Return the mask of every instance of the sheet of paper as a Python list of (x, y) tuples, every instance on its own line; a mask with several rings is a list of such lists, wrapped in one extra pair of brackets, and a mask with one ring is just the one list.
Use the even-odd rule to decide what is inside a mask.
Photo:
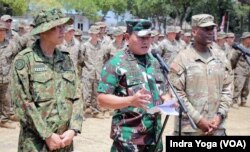
[(166, 102), (165, 102), (161, 105), (156, 106), (147, 110), (148, 113), (153, 114), (159, 112), (163, 113), (161, 114), (170, 115), (177, 115), (175, 116), (179, 115), (179, 112), (177, 111), (176, 110), (174, 106), (173, 106), (176, 101), (174, 100), (170, 100)]

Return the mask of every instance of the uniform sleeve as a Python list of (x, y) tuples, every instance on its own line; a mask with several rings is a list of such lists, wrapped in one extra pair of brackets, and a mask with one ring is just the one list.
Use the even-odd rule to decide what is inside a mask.
[(118, 84), (119, 80), (118, 82), (118, 76), (116, 72), (117, 72), (117, 68), (112, 62), (115, 60), (111, 60), (107, 62), (103, 68), (101, 73), (101, 77), (98, 85), (98, 89), (97, 92), (102, 93), (109, 94), (113, 94), (115, 93), (115, 89)]
[(219, 107), (218, 112), (224, 115), (225, 116), (227, 116), (227, 114), (229, 110), (230, 103), (232, 102), (234, 82), (234, 75), (230, 65), (229, 61), (227, 60), (225, 68), (224, 80), (223, 83), (221, 95), (221, 99)]
[(183, 98), (184, 103), (186, 106), (189, 114), (196, 124), (199, 122), (202, 117), (198, 111), (193, 106), (188, 99), (185, 91), (186, 89), (185, 83), (186, 85), (185, 79), (187, 75), (186, 76), (184, 64), (183, 65), (180, 56), (177, 56), (171, 65), (171, 69), (170, 78), (177, 93), (182, 100)]
[(73, 112), (71, 117), (70, 124), (69, 128), (72, 129), (74, 129), (80, 132), (81, 132), (83, 119), (83, 111), (82, 113), (83, 106), (83, 102), (84, 102), (83, 98), (84, 98), (81, 92), (82, 88), (81, 90), (81, 84), (79, 79), (76, 73), (76, 93), (74, 99), (73, 108)]
[(232, 68), (233, 69), (235, 69), (238, 61), (241, 55), (242, 54), (238, 51), (233, 49), (231, 55), (230, 56), (230, 60)]
[(29, 80), (28, 68), (29, 68), (28, 64), (28, 59), (25, 60), (25, 57), (21, 56), (17, 56), (15, 60), (14, 59), (14, 64), (12, 68), (12, 78), (11, 83), (12, 87), (11, 96), (13, 103), (14, 101), (15, 107), (16, 115), (25, 126), (30, 126), (29, 125), (33, 126), (42, 138), (45, 139), (50, 136), (51, 136), (53, 132), (48, 128), (46, 123), (43, 120), (37, 108), (32, 100), (31, 94), (30, 93), (31, 91), (29, 85), (30, 85)]
[(86, 50), (86, 46), (83, 44), (81, 45), (80, 45), (78, 57), (78, 61), (77, 65), (80, 67), (83, 67), (84, 66), (85, 54)]

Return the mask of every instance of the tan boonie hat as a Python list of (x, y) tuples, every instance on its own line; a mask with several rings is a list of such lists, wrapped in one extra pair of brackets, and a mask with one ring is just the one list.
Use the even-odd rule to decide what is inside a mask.
[(8, 30), (8, 29), (5, 22), (1, 21), (0, 22), (0, 29), (3, 29)]
[(229, 37), (227, 38), (231, 37), (235, 37), (235, 34), (230, 32), (228, 33), (226, 33), (226, 37)]
[(159, 35), (159, 32), (156, 30), (152, 30), (151, 33), (151, 37), (153, 37)]
[(82, 31), (80, 29), (76, 29), (74, 35), (77, 36), (81, 36), (82, 35)]
[(222, 39), (226, 38), (226, 33), (224, 32), (218, 32), (217, 35), (217, 39)]
[(97, 22), (94, 24), (100, 27), (107, 27), (106, 23), (104, 22)]
[(174, 26), (168, 26), (166, 30), (166, 33), (175, 33), (176, 31), (176, 27)]
[(206, 14), (200, 14), (192, 16), (192, 26), (205, 27), (212, 26), (216, 26), (216, 24), (214, 22), (214, 17), (212, 15)]
[(37, 15), (36, 16), (34, 19), (35, 26), (33, 30), (31, 31), (31, 35), (37, 35), (37, 34), (45, 32), (57, 26), (65, 24), (69, 24), (69, 25), (73, 23), (74, 21), (70, 17), (66, 17), (65, 14), (62, 13), (61, 10), (57, 9), (53, 9), (48, 11), (43, 10)]
[(91, 34), (96, 34), (100, 33), (100, 27), (95, 25), (92, 25), (89, 30), (88, 32)]
[(6, 15), (6, 14), (2, 16), (1, 15), (1, 20), (4, 21), (11, 20), (12, 22), (12, 17), (10, 15)]
[(184, 36), (189, 37), (191, 37), (191, 33), (190, 32), (186, 32), (185, 34), (184, 32)]
[(241, 37), (241, 39), (247, 38), (250, 37), (250, 32), (244, 32)]
[(123, 35), (124, 32), (123, 31), (120, 27), (116, 27), (112, 29), (113, 31), (112, 30), (112, 35), (116, 36)]

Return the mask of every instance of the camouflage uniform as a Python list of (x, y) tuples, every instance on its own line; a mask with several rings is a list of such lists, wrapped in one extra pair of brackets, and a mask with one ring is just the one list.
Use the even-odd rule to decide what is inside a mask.
[[(199, 56), (193, 46), (191, 46), (179, 54), (174, 60), (171, 66), (172, 71), (171, 78), (175, 87), (177, 91), (180, 96), (184, 101), (188, 109), (189, 113), (193, 119), (196, 124), (203, 117), (209, 120), (211, 119), (219, 112), (226, 116), (229, 109), (229, 105), (231, 101), (232, 97), (232, 86), (233, 81), (231, 68), (229, 63), (225, 64), (225, 59), (219, 58), (222, 56), (215, 52), (219, 50), (210, 49), (212, 56), (206, 61), (201, 57)], [(204, 133), (200, 130), (194, 130), (191, 126), (189, 121), (186, 115), (184, 115), (182, 121), (182, 132), (191, 132), (200, 134)], [(175, 124), (175, 131), (178, 132), (178, 124), (179, 120), (176, 117)], [(224, 129), (223, 122), (219, 127), (220, 129)]]
[[(232, 93), (233, 81), (232, 72), (230, 64), (223, 54), (218, 54), (218, 50), (210, 47), (210, 55), (207, 59), (202, 57), (195, 49), (192, 44), (189, 48), (184, 50), (178, 54), (171, 65), (171, 74), (170, 76), (174, 86), (176, 89), (179, 96), (183, 99), (186, 106), (191, 117), (196, 124), (203, 118), (210, 120), (212, 119), (219, 113), (223, 115), (226, 119), (229, 108), (230, 103), (232, 100)], [(192, 128), (187, 115), (184, 114), (181, 121), (182, 125), (182, 135), (205, 135), (203, 131), (199, 129), (195, 130)], [(211, 23), (211, 15), (207, 15), (196, 15), (198, 24), (204, 24), (208, 26), (215, 25)], [(225, 135), (224, 118), (218, 128), (213, 135)], [(175, 134), (178, 134), (179, 123), (179, 119), (180, 118), (176, 117), (175, 122)]]
[[(243, 106), (247, 101), (247, 99), (249, 92), (249, 85), (250, 71), (250, 67), (244, 58), (243, 54), (239, 51), (238, 50), (234, 50), (231, 57), (231, 62), (232, 66), (234, 69), (235, 76), (234, 79), (234, 89), (233, 104), (237, 104), (238, 103), (238, 99), (240, 96), (240, 102)], [(250, 61), (250, 57), (246, 56), (246, 58), (249, 62)], [(240, 45), (243, 47), (244, 47), (242, 44)]]
[[(139, 90), (143, 88), (147, 89), (147, 94), (150, 94), (152, 97), (148, 105), (148, 109), (162, 103), (160, 96), (166, 94), (167, 90), (167, 85), (163, 75), (161, 74), (160, 66), (154, 57), (149, 53), (145, 55), (145, 63), (141, 61), (139, 57), (135, 56), (129, 49), (119, 52), (105, 64), (101, 74), (101, 79), (98, 86), (98, 93), (111, 94), (121, 97), (132, 96)], [(161, 128), (161, 117), (159, 113), (153, 114), (153, 115), (148, 113), (144, 110), (140, 108), (130, 106), (128, 107), (114, 110), (114, 114), (112, 120), (111, 133), (111, 137), (114, 141), (111, 150), (112, 152), (116, 152), (147, 151), (151, 148), (153, 148), (156, 142), (156, 138), (159, 136), (159, 132)], [(157, 151), (162, 151), (162, 144), (160, 144)]]
[[(44, 141), (54, 133), (61, 135), (66, 131), (70, 129), (74, 129), (80, 132), (82, 125), (82, 109), (83, 103), (80, 84), (78, 77), (68, 53), (57, 49), (55, 49), (53, 58), (49, 58), (45, 56), (40, 47), (40, 39), (30, 48), (28, 48), (20, 52), (15, 58), (12, 70), (13, 75), (12, 76), (12, 100), (14, 101), (16, 109), (16, 114), (20, 120), (20, 130), (18, 152), (25, 152), (29, 151), (36, 152), (45, 152), (49, 151), (48, 147)], [(32, 30), (31, 34), (38, 34), (59, 25), (72, 23), (71, 19), (67, 18), (58, 10), (53, 10), (39, 13), (35, 20), (37, 26)], [(73, 142), (72, 144), (63, 148), (56, 150), (58, 152), (68, 152), (73, 150)]]

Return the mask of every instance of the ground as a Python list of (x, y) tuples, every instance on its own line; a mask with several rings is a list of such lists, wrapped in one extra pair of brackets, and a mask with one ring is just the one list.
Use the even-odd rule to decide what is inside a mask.
[[(75, 152), (109, 152), (112, 142), (113, 141), (109, 138), (110, 132), (111, 119), (97, 119), (89, 118), (83, 123), (82, 134), (77, 136), (74, 143), (75, 145)], [(250, 103), (248, 103), (248, 107), (240, 107), (239, 109), (235, 109), (231, 108), (229, 112), (229, 116), (228, 117), (226, 127), (227, 125), (227, 135), (250, 135), (250, 114), (249, 116), (250, 110)], [(1, 134), (0, 143), (0, 151), (5, 152), (17, 152), (18, 140), (19, 131), (19, 127), (15, 129), (8, 129), (0, 128), (0, 136)], [(174, 118), (171, 116), (168, 121), (166, 127), (164, 131), (164, 135), (170, 135), (173, 130), (173, 122)], [(17, 125), (18, 126), (18, 122)]]

